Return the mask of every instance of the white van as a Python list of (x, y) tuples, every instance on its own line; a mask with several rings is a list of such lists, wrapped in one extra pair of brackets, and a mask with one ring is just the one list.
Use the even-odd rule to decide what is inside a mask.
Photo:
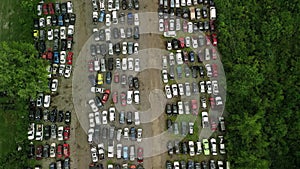
[(139, 112), (135, 112), (135, 125), (140, 125), (140, 121)]
[(214, 7), (210, 7), (210, 20), (216, 20), (216, 8)]
[(121, 159), (122, 155), (122, 144), (117, 144), (117, 159)]
[(114, 24), (118, 24), (118, 22), (117, 11), (115, 10), (113, 11), (112, 12), (112, 23)]

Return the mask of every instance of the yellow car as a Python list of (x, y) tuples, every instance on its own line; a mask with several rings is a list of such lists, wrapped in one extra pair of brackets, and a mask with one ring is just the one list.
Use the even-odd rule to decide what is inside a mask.
[(103, 83), (103, 75), (100, 73), (98, 73), (97, 78), (97, 83), (98, 85), (102, 85)]
[(34, 38), (38, 39), (39, 35), (39, 31), (37, 30), (33, 30), (33, 34)]

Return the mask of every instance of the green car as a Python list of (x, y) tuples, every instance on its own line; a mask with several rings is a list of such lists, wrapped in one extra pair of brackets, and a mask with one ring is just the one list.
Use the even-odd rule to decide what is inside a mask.
[(208, 139), (203, 139), (202, 142), (203, 143), (204, 155), (210, 155), (209, 144)]

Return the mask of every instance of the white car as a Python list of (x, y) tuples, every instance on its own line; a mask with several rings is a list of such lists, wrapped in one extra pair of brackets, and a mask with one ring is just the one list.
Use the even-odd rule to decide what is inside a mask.
[(110, 41), (111, 39), (111, 31), (108, 27), (106, 30), (105, 28), (105, 35), (106, 41)]
[(62, 141), (63, 139), (63, 133), (64, 127), (63, 126), (59, 126), (57, 132), (57, 137), (58, 141)]
[(209, 126), (208, 113), (206, 112), (202, 112), (202, 127), (205, 128), (209, 128)]
[(207, 108), (206, 98), (205, 97), (201, 97), (201, 107), (205, 109)]
[(172, 46), (171, 41), (167, 41), (167, 50), (172, 50)]
[(187, 0), (186, 3), (187, 6), (191, 6), (192, 4), (192, 0)]
[(217, 107), (218, 106), (223, 105), (223, 104), (222, 100), (220, 96), (217, 96), (215, 99)]
[(89, 124), (90, 128), (94, 128), (95, 126), (95, 124), (94, 113), (89, 113)]
[(110, 107), (109, 110), (109, 121), (111, 122), (115, 121), (115, 117), (116, 111), (115, 107)]
[(182, 7), (186, 6), (186, 0), (181, 0), (181, 5)]
[(140, 62), (139, 58), (136, 58), (135, 61), (135, 65), (134, 70), (135, 72), (139, 72), (140, 70)]
[(165, 88), (166, 96), (169, 100), (170, 98), (171, 100), (172, 96), (170, 85), (166, 84), (168, 85), (165, 85)]
[(94, 99), (90, 99), (88, 102), (88, 103), (90, 106), (93, 112), (97, 112), (98, 110), (98, 108), (95, 103)]
[(107, 169), (113, 169), (113, 167), (114, 169), (113, 164), (108, 164), (107, 167)]
[(124, 139), (128, 140), (129, 138), (129, 128), (124, 128), (123, 137)]
[(95, 121), (96, 125), (100, 125), (101, 124), (100, 113), (99, 112), (95, 112), (94, 117), (95, 115)]
[(133, 91), (132, 90), (128, 90), (127, 93), (127, 104), (132, 104), (133, 95)]
[(60, 39), (66, 39), (66, 33), (67, 35), (66, 29), (66, 28), (67, 27), (63, 26), (61, 27), (60, 28)]
[(134, 43), (134, 54), (138, 54), (139, 49), (139, 45), (136, 41), (136, 43)]
[(193, 33), (193, 23), (192, 22), (188, 22), (188, 33)]
[(207, 93), (210, 94), (212, 93), (212, 82), (210, 81), (206, 81)]
[(108, 53), (111, 57), (114, 53), (113, 52), (113, 45), (110, 41), (110, 43), (108, 43)]
[(43, 105), (45, 108), (49, 108), (50, 107), (51, 97), (50, 95), (45, 95)]
[(51, 20), (51, 16), (47, 16), (46, 20), (46, 24), (47, 26), (51, 26), (52, 24)]
[(175, 29), (175, 20), (174, 19), (170, 19), (169, 22), (169, 29), (170, 31), (174, 31)]
[(47, 34), (48, 40), (51, 40), (49, 41), (53, 40), (53, 29), (48, 29)]
[(51, 92), (57, 92), (58, 86), (58, 79), (53, 79), (51, 85)]
[(105, 109), (103, 112), (102, 110), (102, 124), (107, 124), (108, 122), (108, 113)]
[(167, 58), (164, 54), (164, 56), (162, 56), (162, 67), (163, 69), (167, 69), (168, 67), (168, 63)]
[(177, 103), (178, 109), (178, 114), (184, 114), (183, 106), (183, 102), (182, 101), (178, 101)]
[(67, 13), (73, 13), (73, 5), (71, 1), (68, 1), (67, 4)]
[(69, 78), (71, 74), (72, 70), (72, 66), (71, 65), (67, 65), (65, 69), (64, 76), (65, 78)]
[(102, 72), (106, 72), (106, 65), (105, 67), (106, 63), (105, 65), (105, 60), (106, 59), (102, 58), (100, 60), (100, 69), (101, 67), (100, 71)]
[(93, 146), (91, 148), (91, 154), (92, 160), (94, 163), (98, 162), (97, 148)]
[(108, 12), (105, 17), (105, 23), (108, 28), (111, 24), (111, 16)]
[(212, 77), (212, 69), (210, 64), (206, 64), (205, 66), (207, 71), (207, 75), (208, 77)]
[(170, 66), (175, 65), (175, 62), (174, 53), (171, 52), (169, 55), (169, 60), (170, 64), (169, 62)]
[(113, 0), (108, 0), (108, 4), (107, 2), (108, 6), (108, 11), (112, 11), (113, 9)]
[(120, 5), (119, 0), (115, 0), (115, 10), (119, 11), (118, 10), (120, 9)]
[(120, 29), (120, 37), (121, 39), (125, 39), (126, 37), (125, 30), (122, 26)]
[(173, 96), (178, 96), (178, 89), (177, 84), (173, 84), (171, 85), (172, 91)]
[(135, 26), (139, 26), (139, 15), (140, 14), (136, 13), (134, 15), (134, 24)]
[(92, 144), (93, 140), (94, 128), (89, 128), (88, 133), (88, 143), (91, 144)]
[(216, 139), (215, 138), (211, 138), (210, 140), (211, 146), (211, 151), (213, 156), (216, 156), (217, 154), (217, 148)]
[(50, 158), (55, 158), (56, 156), (56, 143), (51, 143), (50, 148)]
[(134, 121), (136, 126), (139, 125), (140, 125), (140, 116), (138, 111), (137, 110), (134, 114)]
[(139, 104), (140, 102), (140, 95), (139, 91), (134, 91), (134, 100), (135, 104)]
[(164, 84), (168, 83), (169, 79), (168, 81), (168, 74), (167, 70), (163, 69), (162, 71), (162, 75), (163, 83), (166, 83)]
[(93, 28), (94, 39), (95, 41), (99, 41), (100, 39), (99, 35), (98, 37), (99, 33), (98, 35), (98, 29), (97, 28)]
[(102, 143), (98, 144), (97, 148), (98, 146), (98, 152), (99, 158), (100, 160), (104, 159), (104, 155), (105, 151), (104, 150), (104, 145), (105, 144)]
[(194, 132), (194, 122), (190, 122), (188, 123), (189, 125), (189, 133), (191, 136)]
[(164, 20), (163, 19), (159, 19), (159, 32), (163, 32), (164, 30)]
[(180, 165), (179, 161), (174, 161), (173, 165), (174, 165), (173, 169), (180, 169)]
[(192, 46), (194, 49), (198, 48), (198, 39), (196, 38), (192, 38)]
[(218, 86), (218, 82), (215, 80), (213, 80), (212, 83), (212, 87), (213, 93), (214, 95), (218, 95), (219, 91)]
[(100, 11), (105, 11), (105, 0), (99, 0)]
[(28, 140), (34, 140), (35, 136), (35, 123), (31, 123), (29, 126), (28, 131)]
[(45, 17), (44, 19), (43, 17), (39, 19), (39, 27), (41, 28), (45, 27)]
[(117, 159), (121, 159), (122, 155), (122, 144), (117, 144), (117, 150), (116, 157)]
[(185, 114), (190, 114), (190, 103), (187, 101), (185, 101), (184, 104), (184, 108)]
[(189, 152), (190, 156), (195, 156), (195, 149), (194, 142), (193, 141), (189, 141), (188, 143), (189, 147)]
[(182, 65), (183, 63), (182, 55), (181, 50), (177, 50), (176, 55), (176, 61), (178, 65)]
[(205, 93), (205, 82), (204, 81), (200, 81), (200, 91), (201, 93)]
[(191, 88), (190, 83), (186, 82), (188, 83), (185, 83), (185, 95), (187, 96), (191, 96)]
[(202, 152), (202, 145), (200, 141), (197, 141), (196, 144), (197, 150), (196, 151), (196, 155), (200, 155)]
[(188, 35), (186, 38), (185, 36), (185, 43), (186, 47), (190, 47), (191, 43), (191, 39)]
[(128, 60), (128, 70), (134, 70), (133, 59), (134, 58), (130, 58), (126, 59)]
[(37, 7), (37, 15), (40, 16), (42, 15), (42, 4), (38, 4)]
[(60, 64), (65, 64), (66, 62), (66, 51), (61, 51), (60, 54)]
[(43, 124), (36, 124), (35, 135), (35, 140), (39, 141), (43, 141)]
[(96, 72), (100, 70), (100, 65), (99, 60), (94, 60), (94, 69)]
[(175, 29), (176, 31), (180, 31), (181, 29), (181, 19), (180, 18), (176, 18), (175, 22), (176, 24)]
[(127, 54), (127, 42), (123, 42), (122, 45), (122, 54), (125, 55)]
[(182, 96), (184, 95), (184, 88), (182, 83), (179, 83), (178, 85), (179, 95)]
[(75, 29), (74, 25), (70, 25), (68, 26), (68, 30), (67, 34), (71, 36), (74, 34), (74, 27)]
[(218, 136), (220, 140), (219, 145), (220, 154), (226, 154), (224, 141), (224, 137), (222, 136)]
[(123, 71), (127, 70), (127, 58), (122, 58), (122, 69)]
[(137, 142), (141, 142), (142, 140), (142, 131), (144, 131), (140, 128), (141, 129), (137, 129)]

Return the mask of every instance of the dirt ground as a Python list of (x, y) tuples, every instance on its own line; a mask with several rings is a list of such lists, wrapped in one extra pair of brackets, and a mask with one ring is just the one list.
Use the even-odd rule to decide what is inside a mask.
[[(77, 118), (72, 100), (72, 78), (69, 79), (61, 79), (59, 86), (59, 95), (53, 98), (52, 106), (56, 106), (60, 109), (65, 110), (71, 110), (72, 114), (71, 133), (71, 138), (69, 142), (71, 150), (71, 169), (81, 169), (88, 168), (88, 166), (91, 161), (90, 148), (87, 142), (87, 137), (86, 133), (81, 126)], [(86, 0), (77, 0), (73, 2), (74, 6), (74, 11), (77, 17), (75, 28), (75, 33), (74, 37), (75, 41), (73, 50), (75, 55), (73, 63), (76, 63), (76, 56), (78, 55), (85, 43), (92, 34), (92, 29), (94, 26), (91, 19), (92, 13), (91, 2)], [(160, 78), (160, 72), (155, 69), (148, 69), (137, 75), (140, 79), (142, 96), (141, 97), (142, 105), (141, 109), (145, 110), (149, 108), (149, 104), (146, 103), (148, 98), (143, 96), (148, 96), (149, 91), (156, 89), (162, 89), (162, 84)], [(139, 40), (140, 46), (140, 50), (150, 48), (157, 48), (164, 49), (164, 43), (159, 35), (147, 34), (143, 34)], [(144, 131), (143, 136), (146, 137), (150, 137), (154, 135), (157, 135), (163, 131), (165, 127), (165, 116), (161, 116), (150, 123), (143, 124)], [(164, 168), (165, 164), (166, 153), (161, 155), (144, 159), (144, 168), (149, 169), (153, 168), (154, 169)], [(140, 8), (139, 12), (156, 12), (158, 7), (156, 2), (143, 0), (140, 3)], [(48, 160), (43, 168), (48, 168), (49, 162)], [(153, 143), (152, 147), (160, 147), (154, 145), (159, 143)]]

